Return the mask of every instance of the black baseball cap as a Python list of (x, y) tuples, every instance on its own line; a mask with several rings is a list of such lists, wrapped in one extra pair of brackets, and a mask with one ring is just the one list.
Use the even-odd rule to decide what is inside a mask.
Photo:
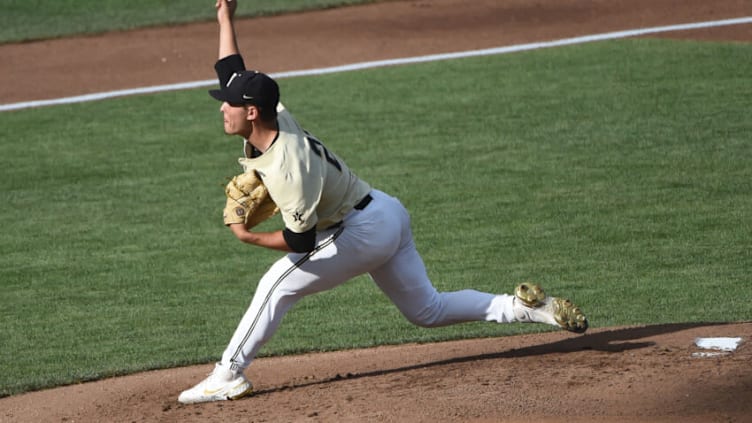
[(279, 100), (279, 87), (275, 80), (263, 73), (253, 70), (246, 70), (233, 73), (226, 84), (217, 90), (210, 90), (209, 93), (212, 97), (220, 101), (225, 101), (233, 105), (248, 104), (252, 104), (261, 107), (276, 107)]

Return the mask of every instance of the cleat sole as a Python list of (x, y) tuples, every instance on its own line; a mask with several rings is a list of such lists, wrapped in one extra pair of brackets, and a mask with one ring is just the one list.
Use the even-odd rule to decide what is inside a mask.
[(576, 333), (584, 333), (588, 329), (589, 324), (587, 319), (580, 309), (568, 299), (558, 298), (553, 298), (554, 310), (554, 317), (558, 324), (565, 330)]

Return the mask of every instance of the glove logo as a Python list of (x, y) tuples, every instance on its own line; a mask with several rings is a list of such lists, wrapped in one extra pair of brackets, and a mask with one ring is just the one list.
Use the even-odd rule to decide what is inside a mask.
[(236, 215), (240, 217), (244, 216), (245, 214), (245, 209), (242, 207), (236, 207), (235, 210)]

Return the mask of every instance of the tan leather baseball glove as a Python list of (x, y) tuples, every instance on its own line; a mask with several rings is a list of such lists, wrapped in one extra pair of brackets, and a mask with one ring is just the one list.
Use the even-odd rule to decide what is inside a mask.
[(225, 189), (227, 199), (223, 214), (225, 226), (236, 223), (244, 223), (248, 230), (275, 215), (280, 210), (270, 197), (267, 189), (254, 170), (249, 169), (247, 172), (237, 175), (230, 180)]

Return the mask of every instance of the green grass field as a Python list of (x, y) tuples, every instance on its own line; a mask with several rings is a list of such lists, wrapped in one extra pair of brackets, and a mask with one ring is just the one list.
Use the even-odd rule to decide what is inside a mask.
[[(284, 102), (304, 124), (372, 185), (400, 197), (412, 213), (416, 239), (434, 283), (442, 290), (468, 288), (509, 293), (520, 280), (540, 281), (550, 293), (570, 297), (587, 312), (593, 327), (674, 322), (744, 321), (752, 317), (752, 167), (749, 77), (752, 72), (752, 45), (634, 39), (528, 52), (280, 81)], [(239, 140), (224, 136), (217, 104), (202, 89), (0, 113), (0, 220), (4, 229), (0, 244), (0, 396), (148, 369), (216, 361), (249, 302), (257, 279), (280, 254), (240, 244), (221, 223), (225, 178), (238, 172)], [(335, 290), (304, 299), (286, 318), (275, 338), (261, 352), (265, 355), (549, 331), (542, 325), (465, 324), (436, 330), (412, 327), (367, 279), (361, 277)], [(278, 227), (278, 218), (263, 225)]]

